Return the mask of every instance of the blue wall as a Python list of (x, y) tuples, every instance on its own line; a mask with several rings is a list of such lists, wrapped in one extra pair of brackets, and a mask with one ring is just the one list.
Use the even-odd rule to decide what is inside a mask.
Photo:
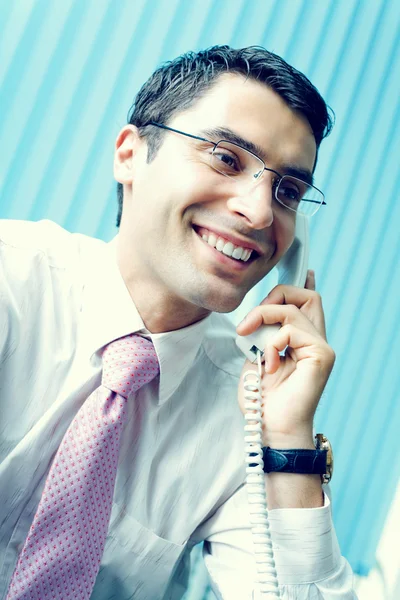
[[(333, 483), (335, 522), (342, 549), (357, 573), (367, 573), (374, 563), (376, 548), (399, 476), (400, 468), (398, 433), (400, 429), (399, 346), (400, 303), (398, 299), (400, 239), (399, 164), (400, 103), (400, 2), (394, 0), (121, 0), (0, 0), (0, 217), (23, 219), (52, 219), (68, 229), (109, 240), (115, 233), (116, 199), (112, 170), (114, 140), (138, 89), (158, 64), (184, 51), (224, 43), (239, 46), (259, 44), (279, 54), (308, 75), (336, 112), (336, 125), (330, 137), (323, 143), (316, 173), (317, 185), (326, 192), (328, 206), (312, 220), (310, 266), (316, 270), (317, 286), (324, 299), (329, 339), (337, 354), (336, 364), (317, 415), (317, 429), (327, 432), (335, 448), (336, 465)], [(265, 292), (257, 287), (246, 307)]]

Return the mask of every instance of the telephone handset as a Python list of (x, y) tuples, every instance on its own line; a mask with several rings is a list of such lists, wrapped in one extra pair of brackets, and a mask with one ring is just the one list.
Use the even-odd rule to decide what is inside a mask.
[[(278, 281), (279, 284), (287, 284), (304, 288), (306, 282), (309, 254), (308, 217), (298, 214), (296, 218), (295, 238), (291, 246), (277, 266), (279, 276)], [(253, 333), (247, 336), (237, 336), (236, 343), (248, 359), (254, 363), (257, 361), (257, 350), (261, 351), (261, 357), (263, 357), (265, 344), (269, 337), (277, 332), (281, 326), (278, 325), (264, 325)]]
[[(262, 358), (264, 354), (264, 348), (268, 338), (279, 330), (280, 325), (263, 325), (253, 333), (247, 336), (237, 336), (236, 343), (251, 363), (258, 363), (258, 371), (248, 371), (244, 373), (243, 379), (244, 391), (245, 423), (246, 484), (248, 495), (251, 531), (254, 545), (257, 574), (256, 588), (253, 592), (253, 600), (265, 598), (276, 600), (280, 599), (278, 580), (273, 557), (273, 546), (269, 529), (268, 513), (265, 488), (263, 465), (262, 436), (262, 399), (261, 394)], [(306, 280), (309, 254), (308, 223), (308, 217), (297, 214), (296, 219), (295, 237), (291, 246), (277, 266), (279, 276), (278, 283), (293, 285), (304, 288)]]

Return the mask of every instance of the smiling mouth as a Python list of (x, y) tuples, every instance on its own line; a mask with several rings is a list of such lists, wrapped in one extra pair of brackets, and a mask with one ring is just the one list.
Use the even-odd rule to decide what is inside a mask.
[(249, 263), (259, 256), (258, 252), (253, 249), (233, 244), (232, 242), (202, 227), (196, 226), (192, 226), (197, 235), (206, 243), (220, 253), (229, 258), (237, 263)]

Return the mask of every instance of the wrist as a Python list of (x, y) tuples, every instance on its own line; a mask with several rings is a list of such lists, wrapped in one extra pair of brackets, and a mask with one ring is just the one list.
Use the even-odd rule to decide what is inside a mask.
[(304, 432), (299, 432), (295, 434), (283, 434), (279, 433), (267, 434), (269, 433), (263, 435), (263, 446), (272, 448), (273, 449), (315, 449), (315, 444), (312, 427), (310, 431)]

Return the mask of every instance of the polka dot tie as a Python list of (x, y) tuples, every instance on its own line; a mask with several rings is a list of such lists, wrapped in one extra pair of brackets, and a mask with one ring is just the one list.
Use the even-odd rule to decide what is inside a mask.
[(92, 393), (82, 406), (66, 432), (51, 466), (37, 511), (10, 583), (7, 600), (16, 599), (33, 600), (62, 599), (81, 600), (90, 598), (102, 557), (110, 518), (122, 429), (126, 418), (126, 405), (128, 396), (152, 380), (159, 372), (158, 360), (152, 342), (137, 335), (130, 335), (112, 342), (103, 352), (103, 373), (101, 386)]

